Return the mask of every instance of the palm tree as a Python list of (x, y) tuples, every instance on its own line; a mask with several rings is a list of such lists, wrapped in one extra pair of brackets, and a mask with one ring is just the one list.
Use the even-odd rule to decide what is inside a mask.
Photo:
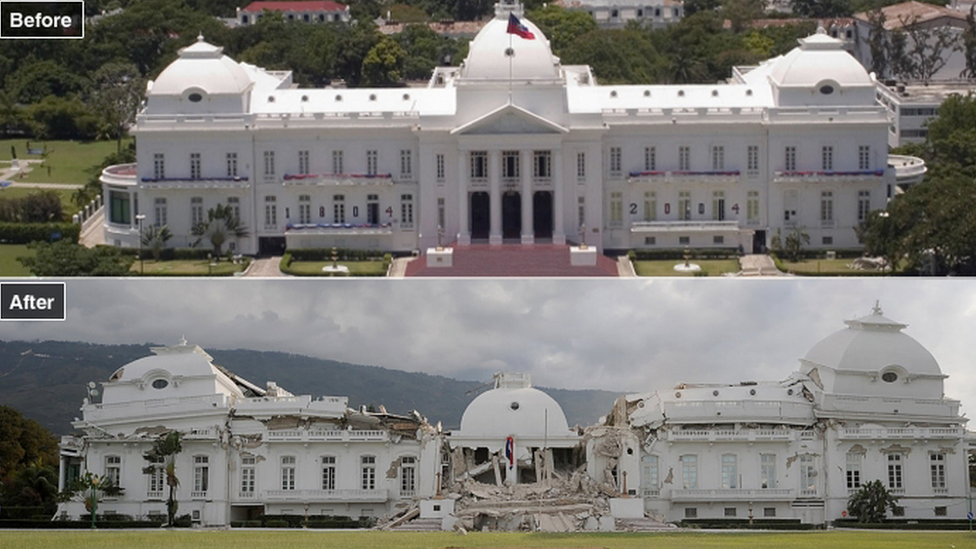
[(166, 242), (172, 238), (172, 234), (166, 225), (160, 226), (150, 225), (143, 228), (141, 236), (141, 242), (142, 246), (150, 250), (153, 256), (154, 260), (159, 261), (162, 251), (166, 246)]
[(193, 235), (199, 237), (193, 246), (199, 245), (204, 238), (208, 239), (213, 247), (215, 257), (219, 258), (222, 254), (222, 247), (230, 237), (241, 238), (249, 235), (247, 228), (243, 225), (230, 206), (219, 204), (214, 208), (209, 210), (207, 221), (198, 223), (192, 230)]
[(179, 480), (176, 475), (175, 466), (176, 455), (182, 451), (181, 434), (177, 431), (170, 431), (156, 440), (150, 450), (144, 454), (144, 458), (151, 463), (143, 469), (143, 473), (151, 475), (156, 474), (158, 463), (165, 462), (164, 469), (166, 477), (166, 483), (169, 488), (169, 493), (167, 502), (168, 526), (174, 526), (178, 503), (175, 498), (175, 491), (179, 484)]

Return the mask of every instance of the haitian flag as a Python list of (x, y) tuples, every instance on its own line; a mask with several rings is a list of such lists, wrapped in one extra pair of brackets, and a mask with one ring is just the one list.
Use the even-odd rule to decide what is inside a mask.
[(514, 446), (514, 442), (513, 437), (507, 437), (505, 448), (505, 457), (509, 462), (508, 467), (510, 468), (514, 466), (515, 461)]
[(510, 16), (506, 33), (517, 35), (524, 39), (531, 40), (535, 40), (534, 34), (525, 26), (524, 26), (514, 14), (510, 13)]

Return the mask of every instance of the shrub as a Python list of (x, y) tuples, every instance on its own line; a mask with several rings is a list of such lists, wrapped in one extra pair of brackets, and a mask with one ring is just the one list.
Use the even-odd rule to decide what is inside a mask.
[(12, 244), (27, 244), (34, 241), (66, 240), (77, 244), (80, 232), (80, 226), (72, 223), (24, 223), (0, 222), (0, 242)]

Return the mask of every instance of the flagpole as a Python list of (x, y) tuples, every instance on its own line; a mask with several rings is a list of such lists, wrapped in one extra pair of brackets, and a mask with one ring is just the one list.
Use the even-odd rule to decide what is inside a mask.
[(514, 56), (513, 41), (512, 35), (513, 34), (509, 33), (509, 53), (510, 51), (509, 60), (509, 100), (509, 104), (512, 104), (512, 88), (513, 60)]

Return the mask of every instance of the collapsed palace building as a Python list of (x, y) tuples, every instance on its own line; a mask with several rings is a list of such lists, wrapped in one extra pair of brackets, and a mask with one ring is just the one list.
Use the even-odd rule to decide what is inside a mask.
[[(870, 480), (880, 479), (900, 500), (892, 515), (915, 520), (966, 517), (969, 492), (967, 458), (973, 438), (966, 432), (958, 401), (944, 397), (945, 376), (933, 356), (876, 307), (869, 315), (847, 322), (847, 327), (812, 346), (796, 371), (780, 382), (745, 382), (738, 384), (681, 384), (671, 390), (623, 396), (596, 426), (570, 428), (558, 403), (520, 374), (496, 374), (493, 387), (470, 402), (456, 431), (445, 432), (415, 412), (404, 415), (350, 409), (345, 397), (295, 396), (270, 382), (263, 389), (216, 365), (200, 347), (186, 345), (153, 349), (154, 355), (123, 366), (105, 384), (101, 403), (86, 401), (75, 427), (83, 434), (62, 439), (62, 487), (83, 469), (111, 478), (125, 493), (100, 503), (100, 512), (144, 516), (165, 514), (166, 487), (162, 466), (146, 470), (145, 454), (157, 438), (173, 430), (183, 433), (183, 450), (176, 458), (179, 509), (201, 525), (223, 525), (265, 514), (375, 516), (383, 527), (423, 529), (524, 529), (556, 531), (646, 528), (681, 520), (754, 520), (823, 524), (845, 517), (848, 497)], [(63, 503), (58, 514), (75, 518), (86, 512), (82, 500)]]

